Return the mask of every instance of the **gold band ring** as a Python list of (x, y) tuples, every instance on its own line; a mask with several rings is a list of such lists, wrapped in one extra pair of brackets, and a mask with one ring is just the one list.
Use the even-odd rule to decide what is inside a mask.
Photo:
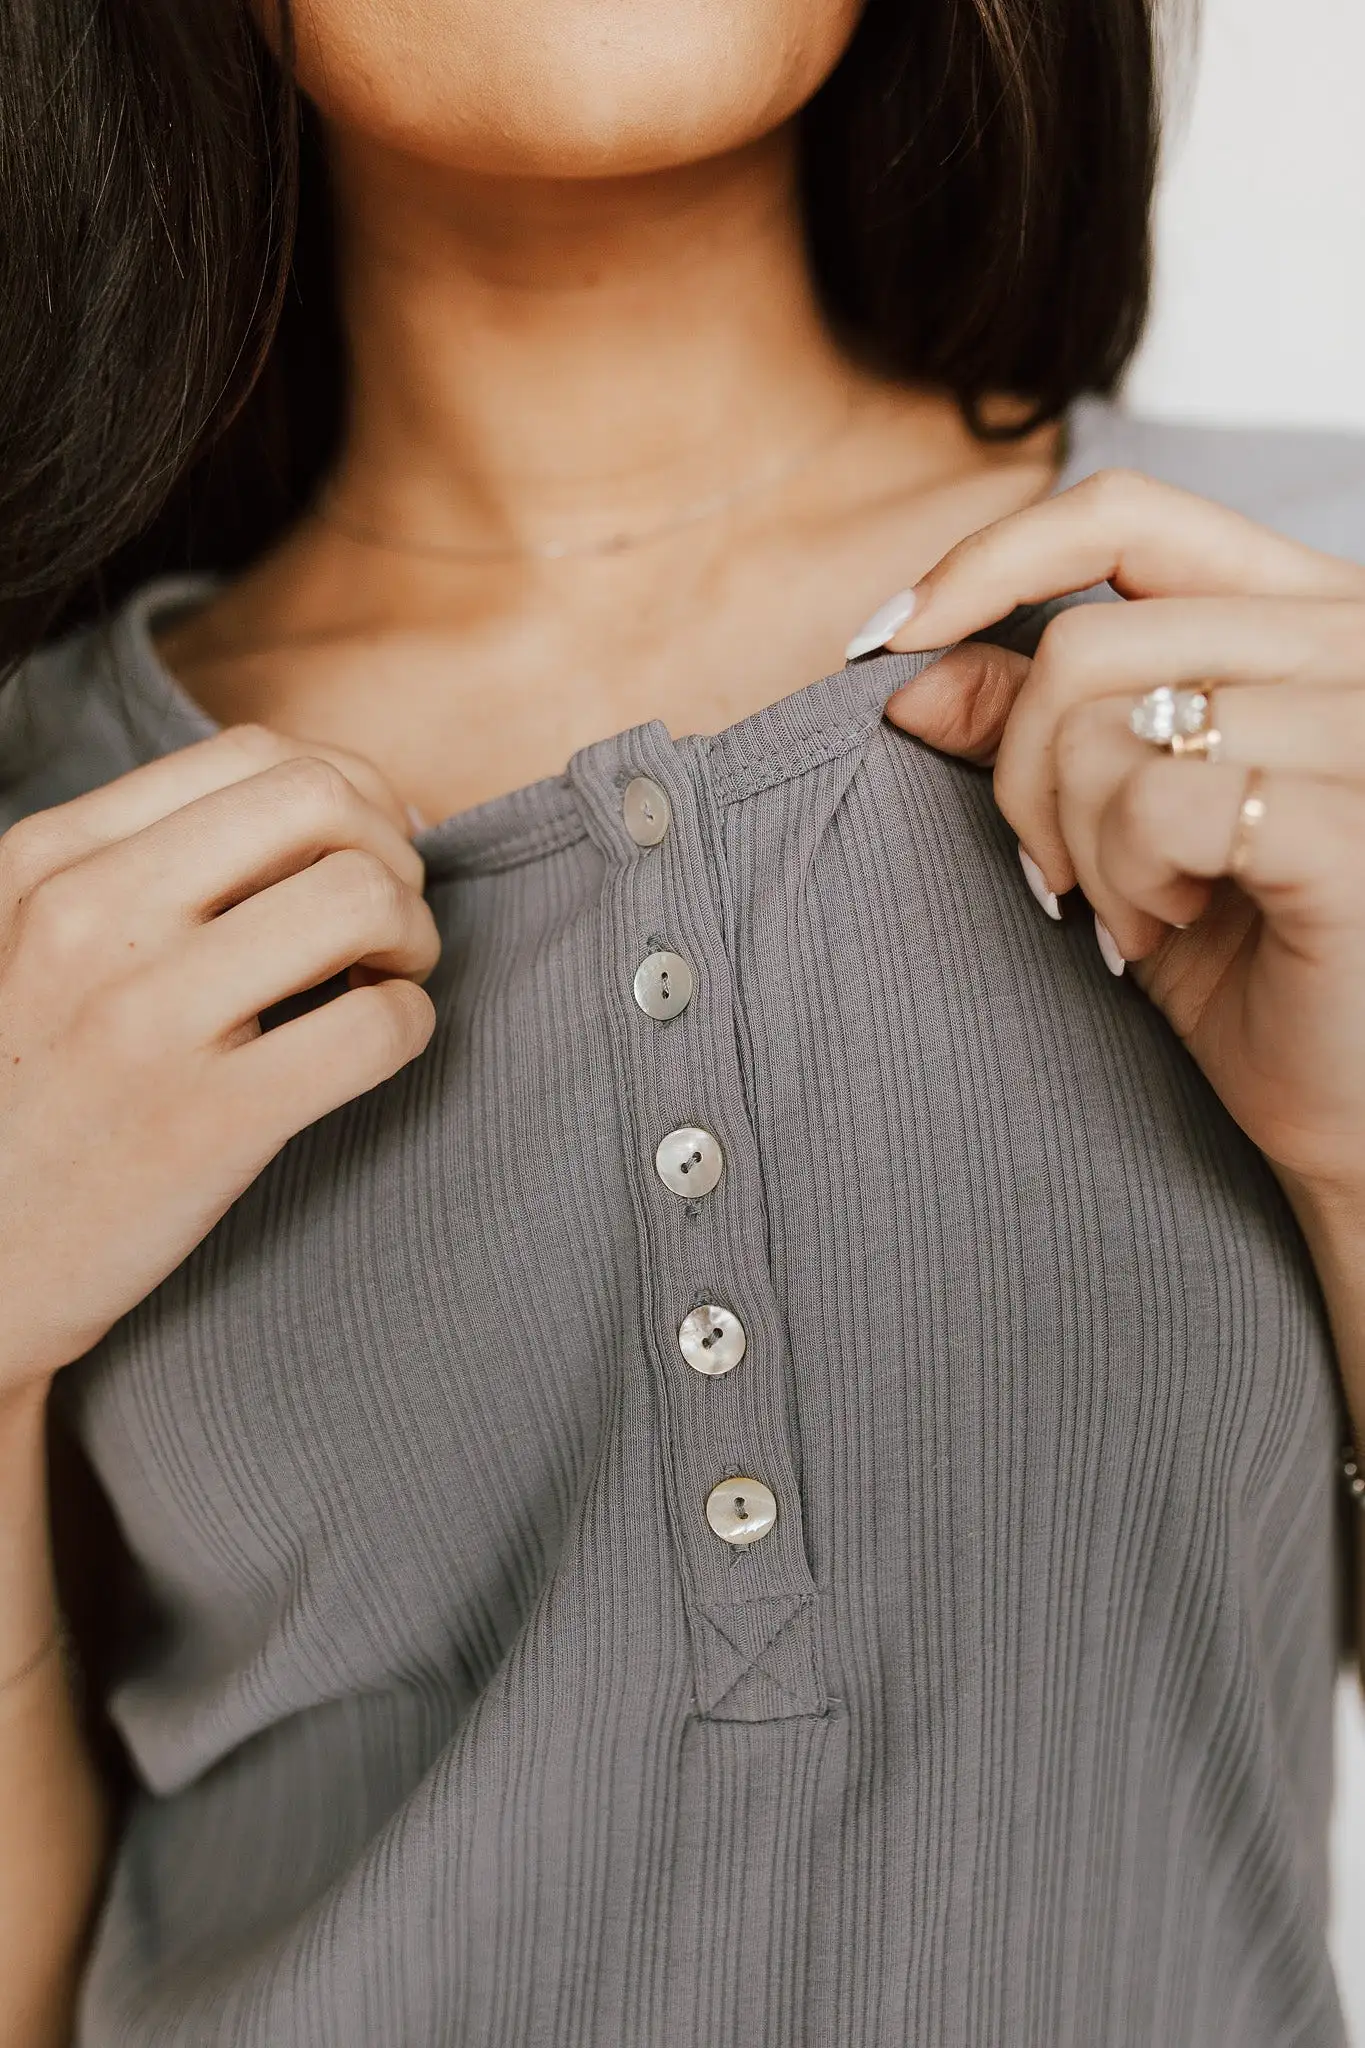
[(1176, 732), (1172, 734), (1169, 744), (1169, 752), (1175, 756), (1191, 756), (1213, 761), (1218, 759), (1222, 746), (1222, 733), (1210, 722), (1194, 733), (1186, 734)]
[(1257, 766), (1248, 771), (1226, 864), (1226, 873), (1240, 880), (1249, 867), (1255, 833), (1265, 817), (1266, 803), (1261, 791), (1264, 778), (1263, 771)]

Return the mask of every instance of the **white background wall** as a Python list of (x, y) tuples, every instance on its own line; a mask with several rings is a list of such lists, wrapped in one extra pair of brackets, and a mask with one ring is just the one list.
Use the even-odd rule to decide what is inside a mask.
[[(1155, 322), (1128, 389), (1134, 408), (1167, 416), (1348, 426), (1365, 433), (1365, 0), (1205, 0), (1196, 61), (1174, 64), (1174, 101), (1158, 233), (1159, 285)], [(1365, 1715), (1358, 1696), (1343, 1685), (1339, 1720), (1335, 1922), (1338, 1968), (1356, 2043), (1365, 2048)]]

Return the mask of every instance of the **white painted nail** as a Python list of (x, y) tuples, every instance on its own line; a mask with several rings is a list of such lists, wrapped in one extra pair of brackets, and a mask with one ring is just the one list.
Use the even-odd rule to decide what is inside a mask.
[(845, 648), (845, 660), (850, 661), (883, 647), (910, 618), (915, 610), (916, 596), (912, 588), (897, 593), (880, 606), (850, 640)]
[(419, 832), (427, 829), (429, 822), (415, 804), (410, 803), (406, 804), (406, 814), (409, 825), (413, 832)]
[(1023, 872), (1031, 892), (1050, 918), (1060, 921), (1061, 913), (1056, 893), (1049, 890), (1044, 874), (1038, 865), (1030, 856), (1021, 843), (1017, 848)]
[(1124, 973), (1126, 962), (1112, 934), (1096, 913), (1094, 922), (1098, 946), (1106, 965), (1114, 976), (1120, 976)]

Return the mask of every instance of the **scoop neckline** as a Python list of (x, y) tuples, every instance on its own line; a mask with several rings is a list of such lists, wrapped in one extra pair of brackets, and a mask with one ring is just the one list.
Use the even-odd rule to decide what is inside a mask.
[[(652, 753), (661, 742), (683, 754), (705, 754), (717, 764), (721, 792), (752, 793), (804, 770), (812, 751), (822, 760), (857, 743), (879, 718), (884, 701), (931, 656), (870, 656), (807, 682), (716, 733), (673, 736), (659, 719), (603, 737), (578, 751), (562, 772), (504, 792), (424, 826), (412, 839), (431, 879), (464, 870), (497, 871), (541, 857), (586, 835), (586, 828), (571, 785), (574, 766), (606, 746), (621, 750), (637, 733)], [(152, 637), (155, 624), (211, 595), (225, 580), (211, 572), (160, 576), (139, 587), (109, 623), (111, 652), (124, 683), (134, 680), (133, 705), (149, 714), (141, 724), (149, 758), (214, 736), (223, 729), (195, 700), (163, 660)], [(1061, 457), (1048, 497), (1054, 496), (1078, 479), (1085, 425), (1112, 409), (1102, 400), (1080, 400), (1062, 422)]]

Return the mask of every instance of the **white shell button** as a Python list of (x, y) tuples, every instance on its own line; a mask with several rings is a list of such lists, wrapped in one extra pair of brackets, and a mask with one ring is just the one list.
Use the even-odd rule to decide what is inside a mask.
[(683, 957), (670, 951), (659, 951), (650, 954), (640, 965), (634, 977), (633, 990), (636, 1004), (648, 1016), (661, 1022), (687, 1009), (695, 989), (695, 979), (690, 963)]
[(717, 1186), (723, 1172), (724, 1156), (718, 1140), (709, 1131), (696, 1127), (682, 1127), (669, 1133), (659, 1143), (655, 1156), (656, 1172), (665, 1186), (680, 1197), (703, 1197)]
[(638, 777), (631, 780), (624, 790), (622, 802), (624, 823), (627, 831), (636, 844), (646, 847), (659, 844), (668, 833), (670, 822), (670, 808), (667, 796), (661, 787), (649, 777)]
[(715, 1377), (726, 1374), (739, 1364), (745, 1355), (747, 1340), (745, 1329), (738, 1316), (723, 1306), (708, 1303), (691, 1311), (680, 1325), (678, 1341), (684, 1359), (696, 1372)]
[(706, 1518), (713, 1532), (724, 1541), (736, 1547), (744, 1547), (760, 1539), (771, 1530), (777, 1518), (777, 1503), (774, 1494), (764, 1483), (749, 1477), (742, 1476), (725, 1480), (712, 1489), (706, 1499)]

